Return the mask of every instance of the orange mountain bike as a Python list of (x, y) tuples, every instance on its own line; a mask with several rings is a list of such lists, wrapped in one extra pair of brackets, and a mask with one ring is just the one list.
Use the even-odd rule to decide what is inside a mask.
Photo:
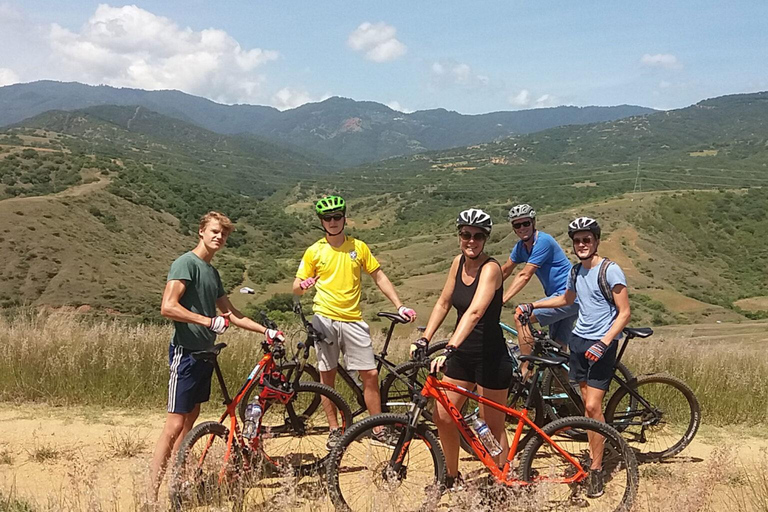
[[(219, 421), (206, 421), (195, 426), (184, 438), (177, 454), (170, 483), (170, 493), (173, 506), (178, 510), (188, 510), (201, 505), (207, 511), (209, 506), (224, 505), (230, 502), (236, 510), (241, 508), (248, 488), (264, 473), (293, 475), (314, 472), (321, 468), (328, 455), (326, 445), (329, 429), (325, 409), (334, 405), (338, 413), (338, 425), (345, 430), (352, 422), (350, 409), (340, 394), (330, 387), (317, 382), (299, 382), (313, 340), (309, 332), (307, 342), (298, 344), (297, 356), (290, 362), (285, 362), (285, 349), (282, 343), (263, 343), (264, 356), (256, 365), (234, 398), (230, 397), (216, 357), (227, 344), (221, 343), (209, 350), (192, 353), (194, 358), (211, 362), (222, 391), (226, 408)], [(249, 401), (263, 410), (255, 430), (255, 435), (249, 439), (245, 438), (239, 425), (237, 412), (242, 402)]]
[[(391, 510), (421, 510), (434, 508), (441, 497), (446, 472), (444, 455), (438, 440), (422, 419), (422, 412), (432, 398), (449, 412), (462, 436), (498, 484), (517, 488), (522, 493), (530, 491), (544, 504), (538, 509), (557, 510), (586, 507), (601, 511), (629, 511), (636, 496), (639, 478), (636, 457), (620, 434), (609, 425), (584, 417), (571, 417), (558, 420), (540, 428), (528, 417), (527, 409), (536, 397), (538, 374), (544, 368), (563, 363), (560, 359), (522, 355), (521, 359), (533, 363), (536, 374), (532, 380), (526, 404), (522, 410), (516, 410), (487, 399), (459, 386), (438, 380), (434, 374), (430, 374), (419, 394), (413, 397), (414, 404), (408, 414), (381, 414), (366, 419), (352, 426), (331, 453), (326, 470), (329, 495), (338, 510), (372, 510), (384, 502)], [(445, 394), (446, 390), (453, 391), (517, 418), (517, 424), (507, 460), (501, 469), (461, 413)], [(604, 493), (600, 498), (586, 499), (586, 483), (591, 463), (589, 443), (582, 435), (572, 435), (573, 431), (594, 433), (605, 438), (602, 468), (604, 480)], [(372, 429), (384, 426), (390, 429), (397, 435), (398, 441), (394, 447), (382, 447), (373, 442)], [(530, 430), (529, 439), (519, 457), (515, 457), (524, 429)]]

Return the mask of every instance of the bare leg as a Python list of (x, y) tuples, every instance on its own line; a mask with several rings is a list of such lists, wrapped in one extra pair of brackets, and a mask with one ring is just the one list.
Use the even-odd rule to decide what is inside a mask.
[(184, 438), (193, 427), (195, 422), (199, 416), (201, 408), (201, 404), (196, 404), (195, 408), (188, 414), (184, 415), (185, 417), (183, 428), (180, 434), (178, 435), (173, 447), (172, 454), (173, 456), (177, 453), (181, 443)]
[[(433, 419), (438, 429), (439, 437), (446, 459), (447, 475), (454, 477), (458, 475), (458, 465), (460, 442), (460, 434), (448, 411), (441, 406), (436, 406), (435, 413)], [(446, 395), (459, 411), (466, 400), (466, 397), (457, 393), (450, 391), (446, 391)], [(443, 381), (463, 387), (470, 390), (474, 389), (475, 383), (464, 381), (443, 377)]]
[[(606, 391), (594, 387), (588, 386), (586, 382), (580, 382), (579, 384), (585, 407), (585, 416), (605, 423), (605, 419), (602, 410), (602, 402), (605, 395)], [(604, 446), (604, 437), (598, 434), (592, 432), (588, 432), (588, 436), (592, 463), (590, 469), (596, 469), (598, 470), (602, 468), (602, 462)]]
[[(187, 414), (168, 413), (163, 430), (157, 442), (150, 466), (150, 470), (147, 499), (152, 503), (157, 502), (157, 497), (159, 488), (164, 476), (168, 460), (177, 441), (182, 438), (181, 434), (185, 426), (185, 422)], [(199, 413), (199, 403), (196, 408)]]
[[(509, 450), (509, 444), (505, 426), (506, 416), (504, 412), (485, 405), (480, 403), (480, 415), (488, 425), (495, 438), (499, 441), (502, 449), (501, 453), (497, 457), (497, 465), (502, 466), (506, 462)], [(502, 405), (506, 404), (508, 393), (508, 389), (488, 389), (478, 385), (479, 394), (484, 397)]]
[[(335, 405), (331, 401), (324, 397), (322, 397), (322, 402), (324, 410), (326, 414), (329, 426), (329, 429), (334, 429), (339, 428), (337, 416), (337, 410)], [(320, 371), (320, 379), (322, 383), (335, 389), (335, 380), (337, 372), (336, 368), (326, 371)]]

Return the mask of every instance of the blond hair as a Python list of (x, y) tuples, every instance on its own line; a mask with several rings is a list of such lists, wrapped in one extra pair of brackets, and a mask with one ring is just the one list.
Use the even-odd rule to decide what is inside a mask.
[(214, 220), (218, 221), (225, 235), (229, 235), (234, 230), (234, 226), (231, 220), (225, 215), (219, 212), (214, 211), (210, 211), (201, 217), (199, 224), (199, 230), (203, 231), (210, 221)]

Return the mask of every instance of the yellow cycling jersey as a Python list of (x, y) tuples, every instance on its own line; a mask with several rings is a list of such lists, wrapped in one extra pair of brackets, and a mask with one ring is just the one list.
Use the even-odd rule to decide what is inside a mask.
[(347, 235), (344, 242), (340, 247), (332, 247), (325, 238), (320, 239), (306, 250), (298, 269), (296, 277), (302, 280), (316, 276), (315, 292), (313, 312), (337, 321), (362, 321), (362, 313), (359, 305), (361, 294), (361, 269), (370, 274), (381, 266), (365, 243)]

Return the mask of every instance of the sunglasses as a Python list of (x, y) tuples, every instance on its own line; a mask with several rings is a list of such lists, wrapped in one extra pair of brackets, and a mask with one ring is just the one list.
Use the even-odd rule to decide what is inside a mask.
[(336, 221), (340, 220), (344, 218), (344, 214), (340, 213), (335, 213), (337, 214), (330, 214), (321, 216), (322, 220), (329, 222), (332, 220), (336, 220)]
[(588, 245), (590, 244), (595, 240), (591, 237), (587, 237), (583, 238), (573, 238), (573, 244), (574, 246), (583, 244), (584, 245)]
[(488, 235), (483, 232), (477, 232), (473, 234), (469, 232), (464, 231), (459, 232), (459, 237), (464, 241), (474, 240), (475, 241), (485, 241)]
[(519, 229), (523, 227), (527, 227), (531, 226), (532, 222), (528, 220), (526, 221), (525, 221), (517, 223), (512, 223), (513, 228), (515, 229)]

